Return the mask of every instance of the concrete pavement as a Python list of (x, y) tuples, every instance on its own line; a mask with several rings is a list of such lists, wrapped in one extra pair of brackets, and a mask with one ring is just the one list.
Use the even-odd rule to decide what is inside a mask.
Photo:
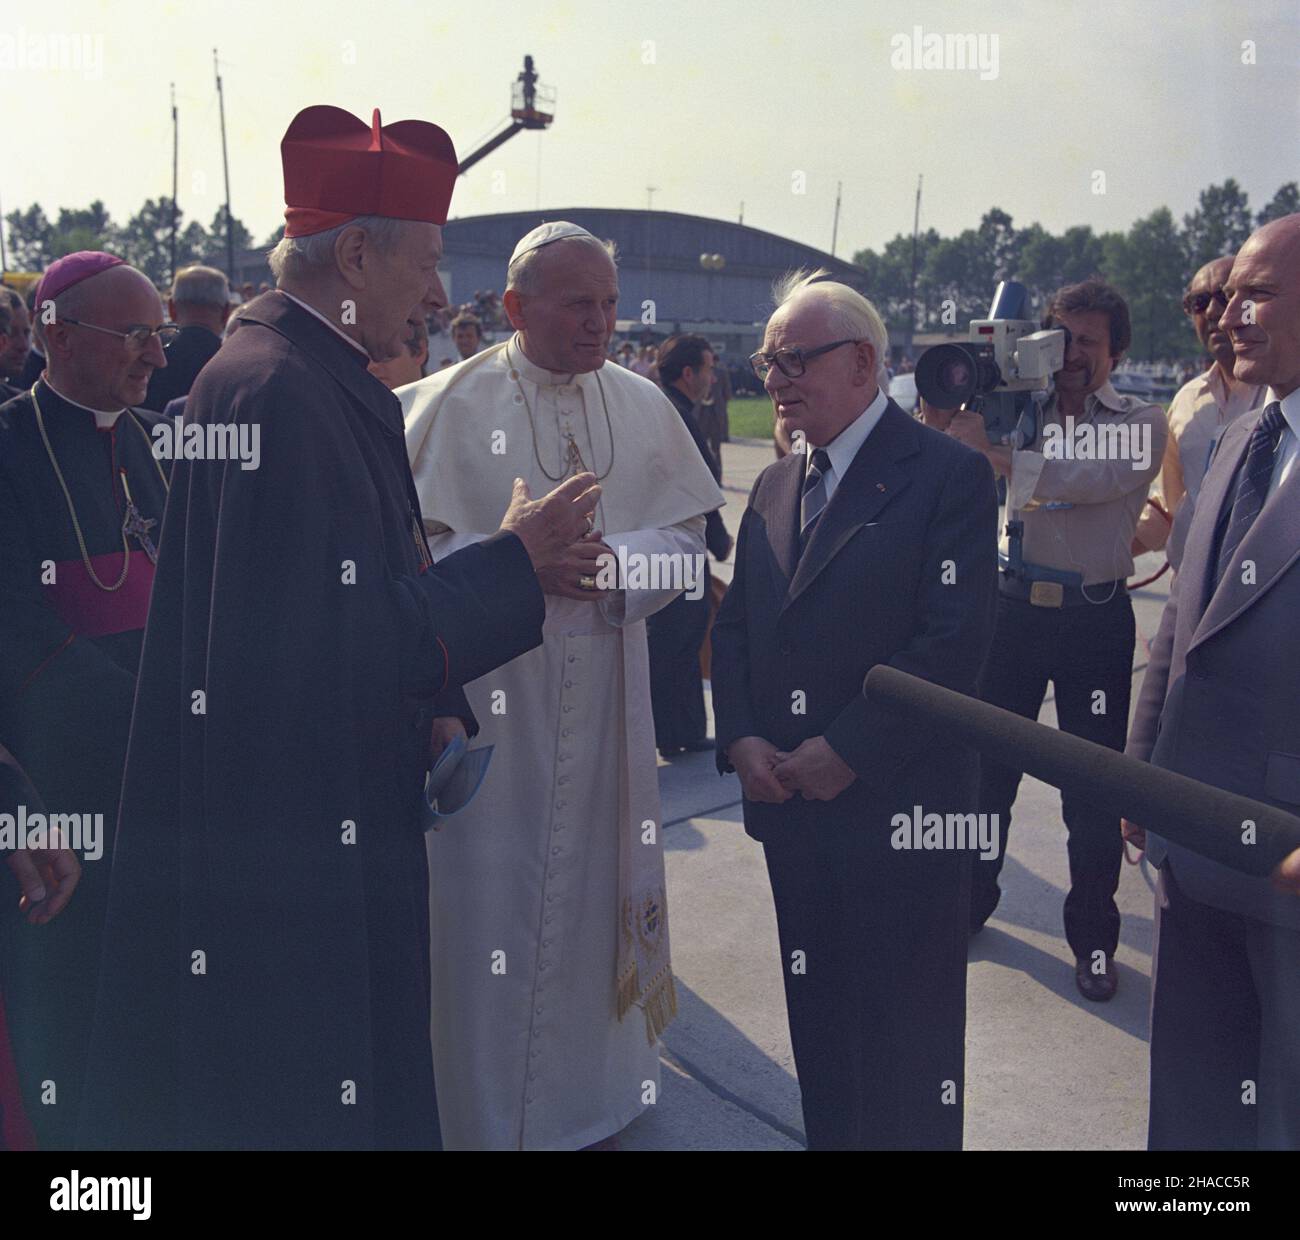
[[(1118, 996), (1108, 1004), (1088, 1004), (1074, 989), (1072, 956), (1062, 936), (1061, 910), (1068, 881), (1066, 838), (1057, 790), (1026, 777), (1016, 803), (999, 909), (971, 947), (968, 994), (965, 1144), (968, 1149), (1140, 1149), (1145, 1147), (1148, 1012), (1152, 933), (1152, 898), (1146, 868), (1124, 865), (1118, 897), (1122, 918)], [(785, 1014), (776, 926), (761, 848), (742, 832), (738, 780), (717, 775), (709, 753), (660, 764), (672, 935), (680, 1014), (665, 1036), (660, 1099), (623, 1134), (623, 1149), (799, 1149), (802, 1121)], [(769, 442), (748, 441), (723, 447), (727, 525), (735, 533), (753, 478), (774, 458)], [(1135, 697), (1168, 589), (1167, 577), (1134, 595), (1138, 632), (1133, 681)], [(1056, 724), (1050, 694), (1039, 718)], [(1161, 561), (1146, 556), (1138, 570), (1154, 571)]]

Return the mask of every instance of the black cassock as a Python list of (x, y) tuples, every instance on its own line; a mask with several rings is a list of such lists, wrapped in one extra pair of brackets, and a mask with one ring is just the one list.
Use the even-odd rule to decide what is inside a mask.
[(127, 764), (82, 1132), (87, 1147), (428, 1148), (438, 1143), (429, 1036), (426, 850), (417, 814), (433, 716), (456, 713), (474, 724), (459, 686), (539, 644), (545, 604), (525, 549), (514, 535), (497, 536), (429, 567), (397, 399), (366, 370), (366, 358), (324, 323), (276, 291), (252, 304), (238, 333), (201, 372), (187, 402), (186, 426), (228, 424), (260, 432), (260, 465), (245, 471), (238, 460), (177, 460), (166, 514)]
[[(42, 380), (36, 384), (48, 451), (30, 392), (0, 407), (0, 741), (16, 755), (51, 814), (102, 815), (102, 857), (84, 860), (82, 879), (68, 908), (47, 926), (30, 927), (19, 918), (15, 901), (5, 899), (0, 924), (9, 940), (2, 981), (25, 1103), (41, 1148), (71, 1148), (92, 1016), (117, 812), (139, 659), (155, 566), (145, 548), (154, 549), (166, 500), (163, 466), (153, 455), (150, 433), (158, 415), (124, 411), (110, 429), (97, 429), (92, 412), (64, 400)], [(141, 533), (127, 533), (128, 560), (123, 553), (123, 529), (133, 503)], [(76, 530), (82, 537), (98, 586), (86, 570)], [(53, 1081), (53, 1102), (42, 1086)], [(51, 454), (68, 490), (65, 497)]]

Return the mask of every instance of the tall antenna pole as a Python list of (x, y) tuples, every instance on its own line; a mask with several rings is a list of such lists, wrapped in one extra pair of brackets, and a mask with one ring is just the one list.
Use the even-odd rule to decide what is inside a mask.
[(227, 275), (233, 285), (235, 279), (232, 216), (231, 211), (226, 131), (224, 113), (224, 100), (221, 77), (217, 57), (217, 49), (213, 48), (214, 70), (218, 95), (223, 157), (223, 169), (225, 181), (226, 246), (227, 254)]
[(830, 255), (835, 256), (837, 244), (838, 225), (841, 205), (841, 200), (842, 182), (837, 182), (837, 194), (835, 203), (833, 229)]
[(907, 331), (907, 342), (910, 349), (916, 320), (915, 286), (917, 273), (918, 250), (919, 214), (921, 201), (922, 181), (922, 176), (918, 173), (918, 184), (915, 203), (914, 218), (914, 226), (912, 239), (911, 270), (909, 286), (909, 319)]
[(646, 186), (647, 198), (647, 210), (653, 210), (653, 196), (658, 187), (650, 186)]
[(174, 81), (170, 86), (172, 124), (173, 122), (173, 174), (171, 206), (170, 255), (170, 272), (173, 283), (176, 272), (178, 217), (177, 197), (178, 193), (178, 112), (175, 99)]
[(743, 225), (744, 215), (744, 204), (743, 199), (740, 203), (739, 212), (739, 216), (738, 223)]

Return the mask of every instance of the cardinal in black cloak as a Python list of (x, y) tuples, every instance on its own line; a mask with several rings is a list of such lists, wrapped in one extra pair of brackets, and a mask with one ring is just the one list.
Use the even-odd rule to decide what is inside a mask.
[(400, 403), (366, 367), (397, 354), (412, 321), (446, 302), (436, 269), (457, 163), (450, 138), (431, 123), (366, 124), (336, 107), (311, 107), (295, 117), (282, 144), (288, 208), (285, 238), (271, 258), (280, 285), (244, 310), (241, 329), (201, 372), (189, 397), (161, 538), (126, 768), (81, 1135), (87, 1148), (436, 1148), (439, 1141), (430, 1048), (426, 860), (418, 812), (424, 775), (442, 737), (477, 728), (460, 686), (541, 643), (544, 600), (535, 573), (584, 532), (599, 492), (587, 474), (533, 503), (521, 484), (497, 536), (432, 565), (406, 456)]

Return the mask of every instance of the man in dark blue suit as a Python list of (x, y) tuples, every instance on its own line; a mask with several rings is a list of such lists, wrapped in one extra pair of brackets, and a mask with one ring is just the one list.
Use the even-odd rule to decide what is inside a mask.
[[(815, 277), (787, 281), (754, 364), (796, 449), (759, 475), (739, 532), (735, 574), (713, 628), (713, 683), (719, 770), (735, 769), (743, 785), (745, 830), (764, 845), (778, 923), (791, 1034), (809, 1148), (960, 1148), (963, 1110), (966, 937), (978, 772), (976, 756), (883, 711), (863, 696), (864, 675), (884, 663), (962, 692), (972, 693), (992, 635), (996, 582), (996, 502), (990, 465), (979, 454), (911, 419), (881, 389), (886, 332), (873, 306), (853, 290)], [(940, 823), (922, 837), (912, 822)]]
[(216, 268), (194, 265), (177, 272), (168, 304), (169, 318), (182, 328), (166, 350), (166, 367), (157, 369), (151, 377), (144, 407), (160, 412), (172, 401), (188, 394), (199, 372), (216, 354), (221, 345), (223, 331), (231, 311), (229, 286), (225, 274)]
[[(670, 759), (680, 754), (714, 749), (708, 738), (700, 650), (709, 632), (711, 575), (704, 559), (702, 588), (685, 591), (646, 621), (656, 744), (662, 757)], [(662, 388), (682, 419), (714, 479), (721, 483), (721, 465), (704, 437), (695, 415), (699, 401), (709, 393), (716, 359), (705, 336), (686, 334), (672, 337), (660, 348), (658, 377)], [(725, 561), (734, 545), (718, 509), (706, 514), (705, 540), (707, 551), (720, 561)]]
[[(1225, 429), (1190, 516), (1183, 559), (1154, 642), (1127, 748), (1131, 755), (1300, 814), (1300, 663), (1295, 650), (1296, 619), (1300, 612), (1300, 218), (1297, 213), (1261, 227), (1240, 250), (1224, 288), (1231, 298), (1220, 323), (1232, 338), (1237, 381), (1269, 385), (1262, 411), (1240, 417)], [(1300, 853), (1286, 859), (1273, 883), (1238, 873), (1126, 823), (1126, 835), (1146, 844), (1149, 858), (1160, 868), (1152, 1005), (1149, 1144), (1152, 1149), (1300, 1149)], [(1249, 823), (1224, 825), (1251, 847)]]

